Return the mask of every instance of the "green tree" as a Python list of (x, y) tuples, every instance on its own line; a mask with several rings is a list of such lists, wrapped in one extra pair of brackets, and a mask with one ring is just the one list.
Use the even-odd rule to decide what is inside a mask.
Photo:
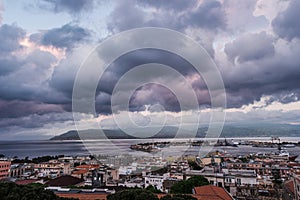
[(150, 185), (145, 189), (153, 193), (157, 193), (158, 194), (159, 193), (163, 193), (154, 186)]
[(55, 195), (52, 191), (46, 190), (45, 190), (43, 185), (39, 184), (19, 185), (9, 182), (7, 183), (0, 183), (0, 199), (3, 200), (54, 200), (72, 200), (68, 198), (62, 198)]
[(203, 169), (203, 168), (199, 166), (196, 162), (197, 161), (193, 161), (192, 160), (188, 161), (188, 163), (191, 169), (194, 170), (199, 170)]
[(152, 174), (157, 174), (162, 175), (168, 172), (168, 167), (167, 166), (162, 168), (158, 167), (155, 167), (150, 170), (152, 170)]
[(192, 189), (195, 187), (199, 186), (208, 185), (209, 183), (207, 179), (205, 177), (201, 176), (193, 176), (187, 180), (185, 180), (175, 183), (171, 188), (171, 193), (178, 194), (192, 194)]
[(149, 191), (141, 189), (133, 189), (129, 190), (126, 190), (120, 191), (114, 194), (112, 194), (107, 196), (107, 200), (158, 200), (158, 198), (156, 195)]

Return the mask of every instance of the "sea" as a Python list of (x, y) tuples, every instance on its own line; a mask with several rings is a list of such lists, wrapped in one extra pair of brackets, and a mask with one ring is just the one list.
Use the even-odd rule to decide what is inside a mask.
[[(197, 146), (191, 146), (187, 144), (191, 141), (202, 140), (212, 140), (208, 138), (190, 139), (189, 138), (181, 139), (175, 138), (177, 139), (119, 139), (87, 140), (83, 141), (79, 140), (39, 140), (31, 141), (33, 140), (17, 141), (0, 141), (0, 153), (10, 158), (14, 157), (23, 158), (27, 157), (31, 158), (49, 155), (53, 156), (58, 155), (72, 156), (79, 155), (123, 155), (123, 154), (135, 156), (160, 156), (199, 155), (203, 151), (223, 151), (233, 155), (243, 155), (253, 153), (266, 153), (279, 151), (275, 148), (255, 147), (248, 145), (238, 145), (237, 147), (227, 146), (223, 146), (211, 147), (204, 149)], [(162, 151), (154, 152), (150, 153), (138, 151), (130, 149), (130, 145), (141, 143), (164, 142), (180, 142), (184, 145), (172, 145), (163, 149)], [(238, 138), (226, 139), (234, 142), (249, 141), (271, 141), (271, 137), (262, 137), (260, 138)], [(284, 137), (280, 138), (280, 142), (291, 142), (296, 143), (300, 142), (300, 137)], [(300, 146), (285, 149), (291, 154), (300, 156)], [(218, 138), (221, 140), (225, 138)]]

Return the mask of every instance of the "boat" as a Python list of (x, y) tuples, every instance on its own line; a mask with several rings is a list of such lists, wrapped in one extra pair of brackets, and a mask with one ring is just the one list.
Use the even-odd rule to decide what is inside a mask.
[(278, 154), (280, 156), (287, 156), (289, 160), (290, 161), (295, 161), (298, 156), (299, 155), (291, 155), (288, 151), (280, 150)]
[(289, 161), (295, 161), (298, 156), (299, 155), (290, 155), (289, 157)]
[(282, 147), (287, 148), (293, 148), (297, 146), (294, 144), (285, 144), (283, 145), (282, 146)]

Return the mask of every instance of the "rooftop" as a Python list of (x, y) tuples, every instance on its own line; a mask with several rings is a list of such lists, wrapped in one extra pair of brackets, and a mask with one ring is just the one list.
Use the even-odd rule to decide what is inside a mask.
[(15, 182), (16, 184), (21, 185), (25, 185), (37, 182), (39, 180), (33, 179), (29, 179), (27, 180), (20, 180)]
[(66, 186), (75, 185), (82, 182), (83, 180), (80, 179), (69, 175), (65, 175), (67, 176), (62, 176), (51, 180), (46, 183), (46, 185), (51, 186)]
[(195, 187), (194, 190), (195, 195), (192, 196), (194, 196), (198, 199), (203, 200), (233, 200), (233, 199), (224, 188), (211, 185), (207, 185), (205, 186)]

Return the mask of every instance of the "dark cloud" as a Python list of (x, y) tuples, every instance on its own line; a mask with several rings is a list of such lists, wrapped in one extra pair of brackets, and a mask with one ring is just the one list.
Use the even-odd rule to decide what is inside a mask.
[[(187, 78), (187, 79), (194, 74), (196, 70), (185, 60), (179, 56), (175, 55), (172, 53), (155, 49), (144, 49), (131, 52), (121, 56), (112, 63), (105, 72), (99, 81), (96, 97), (96, 108), (98, 113), (106, 114), (111, 113), (110, 103), (110, 98), (114, 88), (120, 78), (127, 72), (137, 66), (149, 63), (160, 63), (171, 67)], [(76, 52), (72, 52), (72, 57), (70, 54), (69, 59), (64, 60), (56, 67), (54, 72), (50, 81), (50, 86), (61, 92), (71, 100), (73, 90), (73, 86), (77, 71), (81, 62), (79, 61), (79, 57)], [(159, 97), (166, 96), (160, 103), (169, 111), (178, 111), (178, 105), (176, 105), (177, 100), (175, 99), (171, 100), (172, 95), (165, 89), (161, 88), (156, 85), (152, 85), (140, 88), (136, 95), (131, 101), (130, 109), (135, 110), (143, 110), (145, 104), (150, 104), (151, 98), (146, 101), (141, 101), (140, 94), (142, 92), (146, 93), (156, 99), (155, 102), (157, 103)], [(166, 81), (173, 81), (176, 85), (176, 78), (163, 74), (157, 74), (153, 71), (153, 75), (149, 75), (148, 79), (162, 78)], [(206, 87), (204, 83), (191, 78), (191, 84), (197, 89), (202, 92), (202, 90), (206, 90)], [(128, 87), (144, 80), (145, 75), (143, 75), (130, 82), (126, 83)], [(208, 98), (209, 94), (207, 92), (205, 99), (199, 92), (199, 102), (202, 104), (209, 104)], [(196, 88), (199, 84), (202, 88)], [(157, 93), (155, 98), (154, 94), (156, 91)], [(162, 93), (166, 91), (166, 95)], [(66, 110), (70, 107), (66, 106)], [(127, 108), (119, 108), (123, 110)]]
[(186, 33), (206, 48), (209, 54), (214, 57), (213, 41), (216, 33), (226, 29), (227, 25), (226, 22), (227, 16), (222, 4), (218, 1), (212, 0), (199, 1), (170, 1), (139, 1), (135, 4), (129, 4), (125, 1), (121, 1), (115, 6), (108, 19), (107, 23), (107, 27), (110, 32), (115, 33), (133, 28), (150, 27), (160, 27), (167, 28)]
[(276, 18), (272, 21), (272, 25), (274, 30), (279, 36), (283, 38), (288, 38), (286, 39), (291, 40), (294, 38), (300, 38), (300, 24), (298, 19), (300, 18), (300, 11), (299, 13), (300, 7), (300, 1), (296, 0), (291, 0), (287, 9), (281, 13), (278, 14)]
[(274, 94), (266, 101), (267, 105), (273, 103), (271, 102), (278, 101), (284, 103), (284, 104), (297, 101), (300, 99), (300, 89), (296, 89), (293, 91), (289, 91), (288, 93), (286, 92), (282, 92), (275, 94)]
[[(134, 67), (140, 65), (152, 62), (156, 63), (154, 62), (165, 64), (171, 66), (177, 70), (185, 76), (193, 70), (189, 64), (182, 58), (171, 53), (160, 50), (152, 49), (144, 49), (131, 52), (121, 56), (112, 63), (104, 74), (100, 80), (101, 82), (99, 86), (98, 90), (106, 93), (111, 94), (114, 87), (120, 77), (125, 73)], [(53, 73), (50, 83), (51, 86), (60, 91), (66, 94), (66, 96), (71, 97), (75, 77), (81, 63), (85, 57), (81, 51), (74, 51), (69, 54), (67, 59), (62, 60)]]
[(18, 58), (14, 56), (8, 56), (4, 58), (0, 58), (0, 76), (4, 76), (9, 74), (13, 72), (19, 68), (23, 63)]
[(21, 28), (15, 25), (9, 25), (5, 24), (0, 27), (0, 77), (5, 76), (17, 70), (24, 63), (21, 58), (15, 55), (16, 51), (20, 50), (23, 48), (20, 42), (25, 36), (25, 31)]
[[(179, 31), (183, 31), (187, 28), (191, 26), (204, 29), (215, 30), (221, 29), (226, 27), (226, 15), (220, 2), (214, 0), (212, 1), (206, 0), (199, 5), (197, 1), (178, 1), (174, 2), (164, 1), (138, 1), (137, 4), (130, 4), (123, 2), (116, 5), (110, 16), (110, 20), (108, 23), (108, 29), (114, 32), (117, 32), (133, 28), (149, 26), (171, 28)], [(142, 8), (146, 5), (152, 7), (159, 8), (159, 11), (147, 11)]]
[(22, 47), (19, 42), (20, 42), (21, 38), (22, 40), (25, 36), (25, 31), (21, 28), (15, 25), (9, 25), (5, 24), (0, 27), (0, 55), (6, 52), (11, 52), (19, 49)]
[[(154, 49), (144, 49), (131, 52), (124, 55), (115, 60), (109, 67), (107, 71), (103, 75), (99, 82), (98, 88), (98, 92), (103, 92), (106, 94), (111, 95), (115, 86), (120, 78), (127, 72), (137, 66), (149, 63), (160, 63), (169, 66), (185, 77), (186, 80), (190, 82), (191, 86), (195, 89), (200, 104), (210, 104), (209, 96), (208, 92), (203, 96), (202, 90), (207, 90), (205, 84), (197, 79), (189, 78), (197, 73), (194, 67), (183, 58), (170, 52)], [(159, 104), (164, 107), (165, 110), (177, 112), (181, 109), (191, 109), (188, 107), (184, 108), (180, 108), (176, 96), (167, 88), (163, 85), (159, 84), (147, 84), (138, 88), (132, 97), (129, 104), (130, 110), (144, 110), (146, 105), (150, 105)], [(166, 84), (174, 81), (174, 85), (180, 85), (176, 88), (178, 93), (184, 93), (187, 88), (181, 85), (184, 83), (178, 83), (177, 78), (166, 74), (157, 73), (153, 70), (152, 74), (142, 74), (141, 76), (137, 77), (130, 83), (125, 83), (129, 85), (123, 85), (127, 88), (131, 88), (132, 85), (147, 80), (151, 82), (157, 79), (164, 80)], [(96, 110), (100, 113), (107, 111), (107, 106), (110, 106), (110, 101), (107, 101), (107, 96), (103, 96), (103, 99), (99, 97), (97, 103), (106, 104), (106, 106), (102, 107), (99, 106), (99, 110)], [(202, 88), (195, 88), (201, 84)], [(128, 109), (126, 108), (120, 107), (120, 109)], [(105, 111), (100, 109), (105, 108)], [(201, 80), (200, 76), (197, 77)], [(121, 103), (122, 101), (121, 97), (120, 95)]]
[(0, 24), (2, 24), (3, 17), (2, 16), (3, 10), (3, 6), (1, 1), (0, 3)]
[(36, 114), (41, 115), (46, 113), (57, 112), (61, 112), (64, 110), (59, 105), (40, 103), (42, 102), (26, 101), (21, 101), (17, 100), (9, 101), (0, 100), (0, 110), (1, 110), (0, 114), (0, 118), (14, 118), (26, 116), (33, 114)]
[(154, 84), (149, 83), (137, 89), (130, 100), (130, 110), (133, 111), (140, 111), (145, 110), (145, 105), (158, 105), (163, 106), (164, 110), (176, 112), (178, 112), (181, 110), (180, 105), (176, 96), (171, 90), (167, 88), (162, 85)]
[(135, 4), (128, 3), (124, 1), (121, 1), (120, 3), (116, 5), (116, 6), (110, 15), (109, 21), (107, 23), (107, 27), (110, 31), (115, 32), (123, 31), (124, 30), (146, 26), (147, 21), (146, 23), (145, 15), (146, 13)]
[(26, 129), (39, 128), (43, 127), (47, 124), (52, 124), (56, 122), (60, 122), (61, 123), (67, 121), (72, 121), (73, 118), (71, 113), (53, 112), (49, 112), (51, 113), (40, 114), (36, 114), (34, 113), (26, 116), (15, 118), (4, 118), (0, 120), (0, 125), (1, 129), (3, 129), (11, 127), (26, 128)]
[(66, 58), (62, 59), (55, 68), (49, 81), (49, 86), (54, 89), (58, 91), (68, 99), (67, 102), (70, 103), (72, 95), (73, 87), (74, 82), (76, 75), (81, 63), (83, 62), (87, 55), (87, 52), (89, 52), (92, 50), (88, 48), (85, 48), (81, 46), (81, 47), (76, 48), (72, 51), (68, 51), (66, 54)]
[(251, 33), (244, 35), (238, 38), (232, 42), (231, 43), (227, 43), (225, 47), (225, 52), (231, 61), (235, 61), (235, 59), (240, 62), (244, 62), (254, 60), (258, 60), (263, 58), (266, 57), (274, 55), (274, 47), (273, 43), (274, 39), (273, 40), (272, 36), (268, 35), (264, 32), (260, 32), (262, 33), (255, 33), (251, 34)]
[[(278, 101), (284, 103), (289, 103), (298, 100), (295, 98), (286, 98), (292, 94), (293, 97), (299, 96), (300, 74), (300, 60), (296, 58), (300, 55), (299, 41), (295, 41), (289, 44), (289, 48), (293, 48), (292, 52), (286, 49), (275, 49), (274, 55), (253, 60), (246, 62), (238, 63), (234, 66), (223, 67), (222, 73), (225, 83), (228, 100), (228, 107), (239, 107), (246, 105), (255, 101), (259, 101), (262, 96), (272, 96), (271, 101)], [(245, 50), (241, 47), (241, 51)]]
[(167, 1), (163, 0), (147, 1), (149, 0), (140, 0), (136, 2), (146, 7), (150, 6), (153, 7), (160, 9), (167, 10), (183, 11), (187, 9), (191, 9), (196, 6), (197, 6), (197, 0), (184, 1), (180, 0)]
[(56, 97), (55, 91), (51, 91), (47, 84), (47, 79), (50, 75), (52, 71), (52, 65), (57, 60), (54, 56), (48, 52), (37, 50), (32, 52), (25, 57), (20, 61), (20, 66), (12, 73), (10, 73), (5, 76), (0, 76), (0, 98), (6, 100), (13, 100), (36, 101), (46, 101)]
[(66, 48), (69, 50), (77, 44), (81, 42), (86, 40), (90, 35), (90, 31), (76, 25), (67, 24), (59, 28), (57, 28), (51, 29), (43, 33), (37, 34), (32, 34), (30, 38), (32, 41), (39, 42), (43, 45), (47, 45), (52, 46), (59, 48)]
[(39, 5), (41, 6), (39, 7), (54, 11), (55, 12), (62, 12), (66, 11), (72, 14), (77, 14), (82, 11), (87, 10), (85, 11), (93, 9), (95, 3), (94, 0), (52, 0), (44, 0), (44, 3)]
[[(297, 88), (299, 84), (299, 62), (295, 62), (298, 52), (300, 55), (300, 49), (296, 43), (294, 50), (286, 55), (274, 48), (272, 37), (263, 32), (255, 34), (247, 34), (240, 37), (230, 44), (232, 49), (240, 49), (240, 51), (230, 51), (231, 55), (227, 52), (231, 59), (238, 58), (240, 62), (237, 62), (234, 67), (231, 62), (226, 66), (221, 66), (221, 70), (224, 81), (227, 94), (228, 106), (237, 108), (255, 101), (259, 101), (261, 97), (268, 95), (278, 95), (277, 101), (284, 103), (288, 103), (287, 98), (283, 99), (279, 95), (286, 95), (293, 93), (298, 94)], [(98, 113), (107, 114), (111, 113), (111, 105), (110, 98), (115, 85), (122, 76), (131, 69), (136, 66), (148, 63), (161, 63), (170, 66), (184, 76), (189, 81), (196, 93), (200, 106), (210, 107), (210, 96), (208, 91), (204, 82), (190, 64), (178, 56), (171, 53), (160, 50), (152, 49), (144, 49), (125, 54), (114, 61), (100, 79), (96, 96), (96, 109)], [(150, 85), (139, 88), (130, 100), (130, 110), (144, 110), (146, 105), (161, 104), (168, 111), (173, 111), (177, 112), (179, 109), (176, 98), (166, 89), (150, 84)], [(60, 66), (56, 67), (51, 80), (51, 84), (56, 90), (60, 91), (71, 99), (74, 80), (79, 66), (78, 56), (74, 53), (69, 59), (62, 61)], [(158, 78), (178, 86), (178, 91), (183, 94), (187, 88), (180, 88), (180, 84), (176, 81), (176, 77), (169, 77), (162, 74), (157, 75), (153, 72), (153, 76), (148, 78), (154, 80)], [(125, 87), (130, 88), (132, 84), (139, 83), (141, 78), (145, 78), (145, 75), (131, 80)], [(242, 46), (248, 46), (248, 48), (238, 48)], [(65, 109), (70, 109), (67, 103)], [(128, 109), (120, 107), (119, 110)], [(122, 102), (122, 95), (119, 100)], [(291, 101), (296, 99), (289, 98)]]
[(209, 0), (205, 0), (196, 10), (191, 12), (186, 16), (186, 20), (185, 22), (186, 24), (207, 29), (215, 30), (216, 29), (225, 28), (226, 26), (226, 15), (222, 5), (219, 1)]

